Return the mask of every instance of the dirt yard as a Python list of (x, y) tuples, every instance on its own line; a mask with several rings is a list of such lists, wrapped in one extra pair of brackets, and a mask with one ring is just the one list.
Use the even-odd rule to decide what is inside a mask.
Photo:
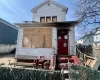
[(9, 62), (12, 63), (16, 62), (15, 61), (14, 57), (16, 56), (13, 54), (8, 54), (6, 55), (0, 55), (0, 64), (4, 63), (6, 67), (9, 63)]

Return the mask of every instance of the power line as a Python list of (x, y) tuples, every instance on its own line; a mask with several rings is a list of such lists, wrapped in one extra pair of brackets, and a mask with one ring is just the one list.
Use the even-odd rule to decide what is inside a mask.
[(25, 19), (19, 15), (15, 10), (16, 9), (14, 9), (10, 6), (9, 5), (5, 0), (3, 1), (8, 5), (2, 4), (0, 4), (2, 6), (5, 8), (7, 8), (7, 9), (15, 14), (21, 19), (23, 19), (21, 18)]
[(17, 13), (15, 8), (10, 6), (6, 0), (3, 1), (8, 5), (8, 8), (9, 6), (11, 10), (18, 16), (22, 19), (22, 18), (25, 19), (22, 17)]

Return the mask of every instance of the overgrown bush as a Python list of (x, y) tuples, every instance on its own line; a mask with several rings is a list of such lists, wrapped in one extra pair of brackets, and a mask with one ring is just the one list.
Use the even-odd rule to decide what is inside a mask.
[(60, 71), (53, 71), (51, 74), (51, 71), (41, 70), (33, 70), (23, 69), (9, 68), (0, 67), (0, 80), (60, 80), (60, 75), (61, 77)]
[(75, 65), (73, 65), (70, 70), (70, 74), (71, 80), (100, 80), (100, 72), (96, 71), (98, 70), (93, 70), (89, 68), (84, 67)]

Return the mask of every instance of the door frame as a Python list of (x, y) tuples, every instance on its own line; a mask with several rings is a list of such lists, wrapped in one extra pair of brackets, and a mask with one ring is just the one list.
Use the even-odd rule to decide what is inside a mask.
[[(68, 39), (68, 56), (70, 53), (70, 45), (69, 36), (69, 31), (72, 31), (68, 28), (57, 28), (57, 38), (58, 36), (58, 30), (61, 30), (66, 29), (68, 31), (67, 35)], [(57, 40), (57, 55), (58, 53), (58, 38)]]

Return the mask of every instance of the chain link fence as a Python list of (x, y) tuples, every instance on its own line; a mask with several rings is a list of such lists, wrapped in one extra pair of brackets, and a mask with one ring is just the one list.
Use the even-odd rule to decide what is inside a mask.
[(69, 71), (70, 76), (71, 80), (100, 80), (100, 72), (99, 72), (96, 70), (92, 70), (92, 69), (81, 66), (74, 65), (72, 66), (71, 67)]
[(56, 71), (42, 70), (38, 70), (24, 69), (12, 68), (0, 67), (0, 80), (61, 80), (61, 75), (60, 71)]

